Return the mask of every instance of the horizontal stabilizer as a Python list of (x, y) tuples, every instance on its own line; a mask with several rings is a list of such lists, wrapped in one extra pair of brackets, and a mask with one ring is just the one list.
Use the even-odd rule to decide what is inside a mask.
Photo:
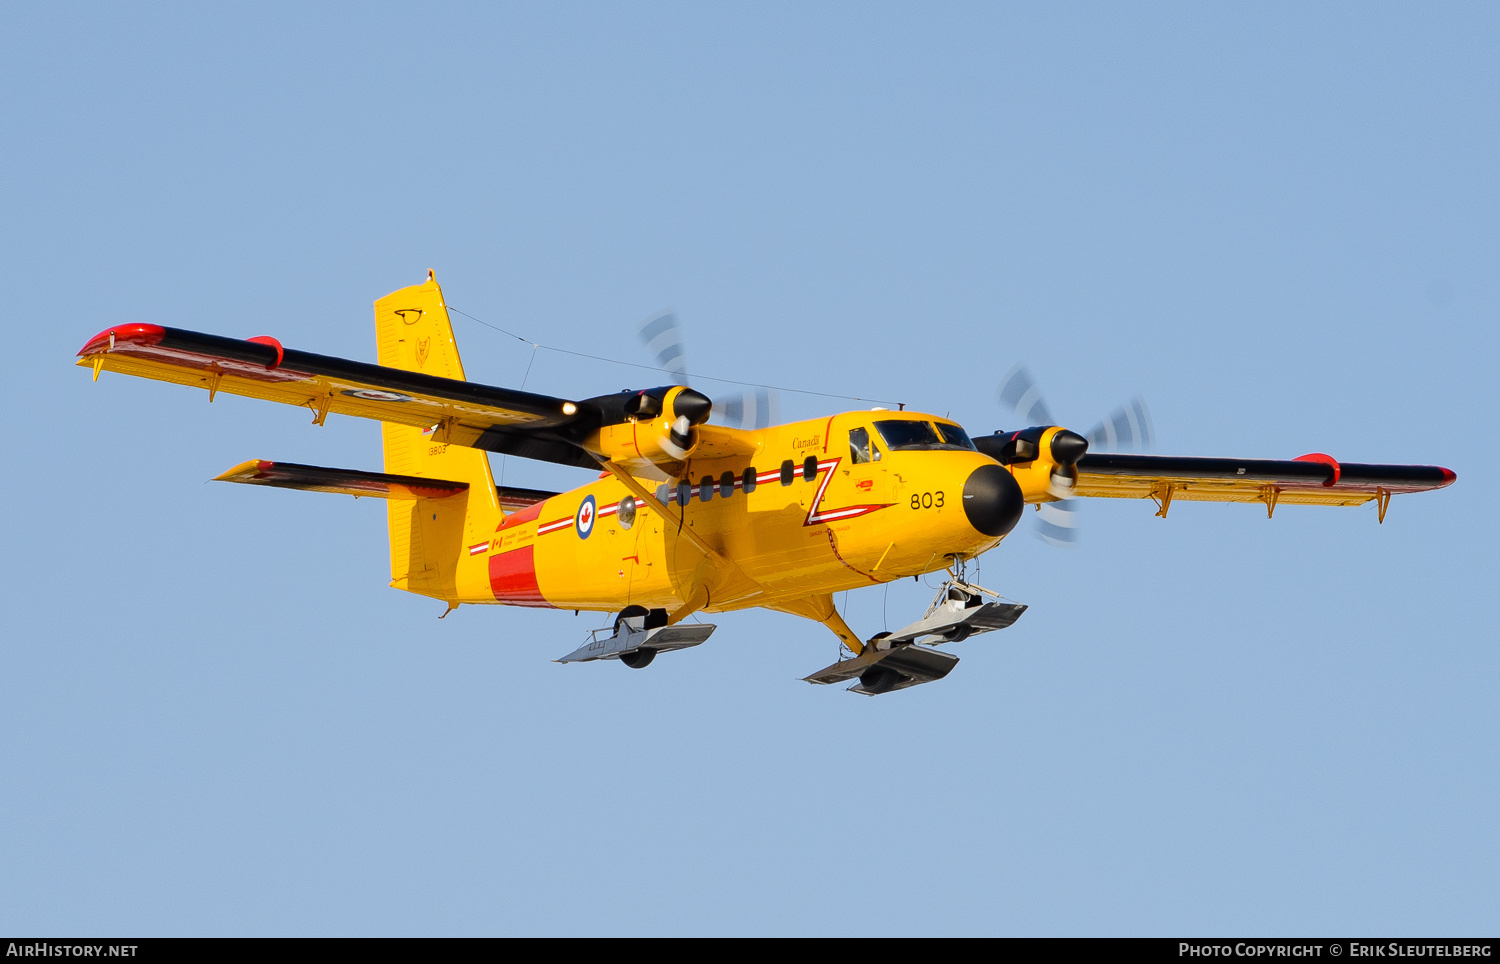
[(442, 480), (261, 460), (249, 460), (218, 476), (214, 480), (273, 486), (303, 490), (391, 499), (444, 498), (468, 490), (469, 484)]
[[(392, 499), (444, 498), (466, 490), (470, 487), (465, 483), (444, 480), (261, 460), (249, 460), (216, 477), (216, 481), (245, 483), (348, 495)], [(555, 492), (516, 488), (496, 488), (502, 509), (508, 512), (520, 510), (555, 496)]]
[(556, 492), (519, 488), (497, 487), (497, 493), (502, 509), (508, 513), (517, 511), (547, 500), (561, 494)]

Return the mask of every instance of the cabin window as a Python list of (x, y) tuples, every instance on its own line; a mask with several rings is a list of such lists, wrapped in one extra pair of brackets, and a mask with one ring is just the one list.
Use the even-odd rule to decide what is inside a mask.
[(677, 505), (685, 507), (691, 499), (692, 487), (688, 481), (684, 480), (679, 482), (677, 489)]
[(713, 494), (714, 484), (714, 479), (710, 476), (704, 476), (700, 482), (698, 495), (701, 502), (707, 502), (711, 500)]
[(881, 453), (878, 447), (872, 445), (867, 429), (861, 427), (850, 430), (849, 435), (851, 458), (851, 464), (863, 464), (881, 460)]
[(936, 426), (943, 439), (944, 443), (968, 450), (975, 450), (975, 445), (965, 431), (960, 427), (951, 423), (937, 422)]
[(742, 475), (741, 482), (743, 492), (747, 494), (753, 491), (757, 484), (757, 470), (752, 466), (745, 469)]
[(802, 467), (802, 475), (804, 480), (810, 482), (815, 480), (817, 474), (818, 464), (816, 456), (807, 456), (804, 461)]
[(792, 484), (794, 478), (795, 468), (794, 464), (792, 460), (787, 460), (782, 463), (780, 474), (780, 481), (783, 486), (788, 486)]
[(636, 500), (632, 496), (627, 496), (620, 501), (617, 512), (617, 518), (622, 529), (630, 529), (636, 518)]
[(657, 500), (664, 504), (670, 504), (673, 499), (673, 495), (667, 485), (664, 483), (657, 487), (654, 494)]
[(727, 470), (721, 474), (719, 481), (719, 495), (726, 498), (732, 496), (734, 492), (736, 477), (732, 471)]

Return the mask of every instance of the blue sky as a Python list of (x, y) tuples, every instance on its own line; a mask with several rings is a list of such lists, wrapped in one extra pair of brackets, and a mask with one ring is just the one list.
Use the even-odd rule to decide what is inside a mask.
[[(5, 541), (0, 748), (0, 931), (65, 934), (1442, 934), (1494, 932), (1500, 855), (1492, 479), (1499, 274), (1497, 10), (1491, 5), (689, 5), (113, 7), (40, 6), (14, 13), (3, 75), (2, 252), (10, 273)], [(94, 386), (71, 356), (98, 329), (131, 320), (282, 340), (290, 346), (373, 361), (371, 301), (435, 268), (452, 305), (538, 341), (640, 363), (634, 325), (668, 305), (681, 314), (695, 372), (901, 402), (985, 431), (1012, 426), (994, 391), (1011, 364), (1027, 361), (1059, 419), (1081, 430), (1133, 392), (1149, 399), (1161, 453), (1440, 463), (1459, 473), (1452, 489), (1396, 499), (1383, 526), (1373, 510), (1179, 504), (1164, 522), (1147, 502), (1090, 502), (1079, 549), (1059, 551), (1021, 531), (983, 560), (981, 581), (1032, 607), (1014, 628), (960, 644), (961, 666), (945, 682), (870, 701), (797, 681), (834, 658), (834, 638), (817, 625), (762, 612), (724, 615), (709, 645), (658, 659), (649, 669), (554, 665), (600, 618), (470, 606), (439, 623), (442, 604), (389, 590), (381, 504), (204, 482), (248, 457), (378, 469), (378, 431), (347, 418), (312, 427), (306, 412), (106, 375)], [(571, 397), (641, 385), (645, 372), (539, 353), (460, 317), (454, 322), (470, 378)], [(913, 619), (932, 591), (908, 582), (841, 600), (864, 634)], [(561, 488), (583, 480), (565, 469), (509, 460), (508, 483)], [(829, 413), (829, 399), (785, 395), (788, 418)]]

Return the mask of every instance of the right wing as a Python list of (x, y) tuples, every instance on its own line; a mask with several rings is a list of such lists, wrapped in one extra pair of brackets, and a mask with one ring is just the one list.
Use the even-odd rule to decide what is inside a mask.
[(1077, 464), (1078, 476), (1074, 494), (1081, 497), (1152, 498), (1161, 506), (1162, 516), (1171, 501), (1263, 502), (1271, 512), (1278, 503), (1337, 505), (1357, 505), (1377, 499), (1384, 517), (1384, 503), (1393, 494), (1431, 490), (1449, 485), (1457, 478), (1454, 472), (1438, 466), (1341, 463), (1326, 455), (1311, 455), (1292, 460), (1258, 460), (1087, 453)]

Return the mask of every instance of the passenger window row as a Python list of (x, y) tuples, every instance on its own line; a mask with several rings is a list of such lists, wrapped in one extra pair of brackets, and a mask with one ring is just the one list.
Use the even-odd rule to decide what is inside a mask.
[(783, 462), (778, 471), (758, 472), (752, 465), (737, 476), (733, 471), (725, 471), (716, 479), (712, 476), (704, 476), (696, 486), (686, 480), (679, 482), (675, 488), (664, 484), (657, 487), (656, 498), (665, 504), (684, 506), (695, 497), (702, 502), (709, 502), (716, 492), (722, 499), (732, 496), (737, 488), (747, 493), (754, 491), (758, 484), (779, 481), (782, 486), (790, 486), (799, 474), (805, 482), (816, 480), (819, 462), (815, 456), (807, 456), (800, 465), (789, 459)]

